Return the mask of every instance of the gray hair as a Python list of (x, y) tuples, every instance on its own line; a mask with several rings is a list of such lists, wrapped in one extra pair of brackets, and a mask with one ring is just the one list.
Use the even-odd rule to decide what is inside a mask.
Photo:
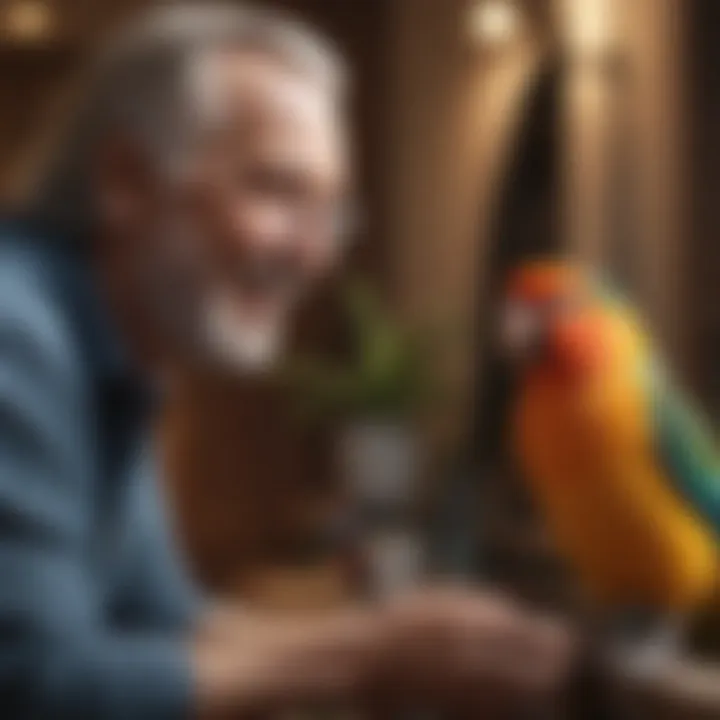
[(96, 59), (80, 106), (72, 119), (63, 143), (38, 185), (31, 202), (33, 210), (79, 232), (87, 231), (94, 218), (93, 198), (90, 189), (90, 157), (98, 142), (113, 128), (128, 130), (154, 154), (161, 167), (168, 168), (179, 155), (201, 120), (203, 99), (197, 95), (203, 88), (202, 67), (204, 59), (217, 50), (236, 49), (255, 51), (281, 63), (287, 68), (323, 85), (329, 93), (342, 95), (345, 83), (344, 67), (338, 54), (327, 41), (296, 20), (274, 12), (230, 4), (198, 2), (157, 6), (119, 34)]

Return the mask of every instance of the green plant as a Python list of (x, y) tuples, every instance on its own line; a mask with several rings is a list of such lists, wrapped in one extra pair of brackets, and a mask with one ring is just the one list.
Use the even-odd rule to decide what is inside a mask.
[(348, 284), (343, 294), (343, 309), (348, 322), (351, 339), (351, 358), (343, 363), (326, 357), (301, 356), (294, 359), (285, 369), (283, 375), (298, 399), (302, 412), (312, 419), (333, 419), (406, 420), (415, 414), (429, 399), (431, 386), (426, 347), (417, 333), (402, 327), (388, 312), (379, 296), (367, 283), (356, 281)]

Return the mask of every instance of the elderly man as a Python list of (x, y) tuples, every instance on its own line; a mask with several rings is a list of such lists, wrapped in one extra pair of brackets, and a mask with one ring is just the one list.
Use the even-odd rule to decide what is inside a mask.
[(561, 680), (571, 649), (565, 634), (492, 597), (432, 593), (379, 608), (357, 608), (310, 621), (272, 620), (202, 602), (183, 572), (167, 529), (154, 477), (147, 423), (168, 363), (176, 358), (240, 373), (265, 365), (280, 348), (291, 309), (308, 284), (334, 265), (350, 185), (343, 112), (343, 79), (336, 60), (322, 42), (294, 23), (239, 8), (203, 5), (160, 9), (115, 42), (98, 62), (89, 91), (64, 146), (38, 190), (28, 218), (5, 224), (0, 231), (0, 714), (13, 718), (176, 719), (261, 711), (305, 700), (319, 702), (369, 691), (377, 686), (409, 689), (418, 702), (468, 693), (503, 703), (530, 703)]

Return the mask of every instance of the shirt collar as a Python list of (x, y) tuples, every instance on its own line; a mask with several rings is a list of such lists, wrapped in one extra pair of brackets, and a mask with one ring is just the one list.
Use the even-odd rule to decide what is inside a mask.
[(92, 356), (93, 364), (100, 375), (107, 380), (141, 381), (142, 376), (131, 361), (127, 348), (113, 319), (87, 258), (83, 256), (78, 259), (77, 268), (77, 275), (74, 282), (74, 287), (78, 303), (78, 310), (87, 335), (88, 348)]
[(57, 256), (64, 267), (62, 276), (66, 284), (64, 297), (69, 298), (89, 369), (97, 383), (114, 398), (121, 398), (123, 402), (130, 403), (139, 411), (149, 411), (156, 406), (160, 398), (160, 393), (150, 378), (142, 373), (133, 361), (99, 284), (98, 279), (91, 265), (90, 240), (87, 234), (73, 232), (39, 213), (26, 213), (14, 217), (10, 222), (28, 231), (37, 241), (59, 249)]
[(51, 222), (41, 216), (34, 215), (24, 220), (40, 237), (59, 245), (63, 256), (67, 259), (67, 270), (65, 274), (68, 296), (72, 299), (74, 312), (93, 374), (98, 381), (106, 387), (112, 387), (128, 397), (132, 396), (150, 405), (157, 395), (149, 378), (143, 374), (133, 361), (99, 284), (97, 276), (92, 267), (90, 249), (91, 242), (85, 234), (74, 233), (57, 227)]
[(158, 406), (161, 396), (159, 389), (149, 376), (142, 373), (133, 361), (99, 288), (94, 274), (85, 256), (79, 264), (79, 277), (76, 287), (82, 310), (82, 320), (86, 329), (88, 344), (95, 375), (103, 390), (114, 403), (120, 402), (127, 406), (131, 406), (138, 416), (147, 416)]

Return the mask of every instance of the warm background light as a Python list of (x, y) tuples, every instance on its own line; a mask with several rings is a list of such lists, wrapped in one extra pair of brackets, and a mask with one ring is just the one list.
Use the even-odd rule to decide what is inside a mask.
[(13, 41), (26, 43), (40, 41), (48, 38), (52, 31), (54, 20), (53, 11), (49, 4), (41, 0), (18, 0), (9, 4), (2, 13), (1, 24), (2, 34)]
[(559, 0), (561, 25), (562, 24), (566, 41), (573, 54), (579, 57), (591, 58), (601, 56), (610, 51), (615, 39), (615, 22), (616, 10), (614, 0)]
[(521, 22), (520, 11), (516, 3), (511, 0), (484, 0), (474, 4), (471, 8), (468, 22), (470, 33), (473, 39), (484, 44), (495, 46), (506, 43), (511, 40), (517, 35)]

